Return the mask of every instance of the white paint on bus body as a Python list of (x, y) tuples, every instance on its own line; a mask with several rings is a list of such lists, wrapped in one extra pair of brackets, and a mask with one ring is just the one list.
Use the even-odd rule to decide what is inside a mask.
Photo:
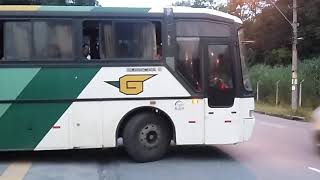
[[(216, 112), (212, 117), (208, 116), (207, 99), (198, 99), (196, 102), (191, 99), (179, 99), (179, 97), (189, 97), (190, 95), (185, 89), (165, 67), (156, 67), (157, 72), (127, 72), (129, 67), (105, 67), (100, 70), (83, 91), (78, 98), (82, 99), (99, 98), (117, 98), (170, 97), (173, 99), (153, 100), (135, 100), (126, 100), (99, 101), (74, 102), (70, 106), (54, 126), (60, 128), (52, 128), (38, 145), (35, 150), (86, 148), (116, 147), (116, 130), (122, 118), (131, 110), (141, 107), (150, 106), (158, 108), (167, 114), (172, 120), (175, 127), (177, 145), (208, 144), (232, 144), (242, 142), (248, 140), (252, 134), (254, 123), (254, 118), (250, 116), (249, 111), (254, 109), (254, 103), (252, 98), (236, 98), (233, 107), (229, 108), (213, 108), (209, 110)], [(120, 92), (118, 88), (107, 83), (104, 81), (117, 81), (121, 77), (128, 74), (149, 74), (152, 73), (157, 74), (143, 83), (143, 92), (136, 95), (126, 95)], [(226, 123), (225, 120), (231, 120), (231, 123)]]
[(108, 3), (102, 5), (105, 7), (119, 7), (140, 8), (150, 8), (149, 13), (164, 13), (164, 8), (172, 8), (174, 13), (176, 14), (181, 13), (198, 13), (212, 15), (226, 18), (234, 21), (234, 22), (242, 24), (242, 20), (239, 18), (230, 14), (224, 12), (211, 9), (207, 8), (197, 8), (178, 6), (173, 6), (169, 5), (166, 3), (161, 2), (161, 4), (148, 1), (147, 3), (143, 2), (137, 3), (139, 2), (131, 1), (127, 2), (115, 1), (108, 2)]

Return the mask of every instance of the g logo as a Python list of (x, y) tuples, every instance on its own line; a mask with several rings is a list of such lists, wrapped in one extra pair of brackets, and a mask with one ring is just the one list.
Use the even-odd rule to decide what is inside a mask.
[(144, 81), (146, 81), (156, 75), (152, 74), (154, 75), (133, 74), (135, 75), (126, 75), (119, 78), (119, 81), (106, 81), (106, 83), (110, 84), (118, 88), (121, 93), (128, 95), (137, 95), (143, 92), (143, 86)]

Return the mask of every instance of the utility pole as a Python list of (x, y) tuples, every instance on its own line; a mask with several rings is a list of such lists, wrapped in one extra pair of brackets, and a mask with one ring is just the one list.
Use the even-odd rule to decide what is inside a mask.
[(298, 105), (298, 76), (297, 72), (298, 68), (298, 55), (297, 51), (298, 35), (298, 31), (297, 12), (297, 0), (293, 0), (293, 19), (292, 26), (293, 30), (292, 51), (292, 109), (294, 112), (297, 111)]
[(292, 111), (296, 112), (298, 107), (298, 75), (297, 71), (298, 69), (298, 55), (297, 51), (298, 35), (298, 29), (297, 10), (297, 0), (293, 0), (293, 19), (292, 23), (289, 19), (273, 1), (274, 0), (269, 0), (273, 5), (280, 13), (291, 26), (293, 31), (292, 38), (292, 96), (291, 103)]

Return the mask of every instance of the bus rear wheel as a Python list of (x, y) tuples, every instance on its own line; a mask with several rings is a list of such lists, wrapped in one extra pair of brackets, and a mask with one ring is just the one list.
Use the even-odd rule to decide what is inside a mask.
[(157, 160), (161, 158), (167, 152), (170, 142), (170, 128), (166, 120), (160, 116), (154, 113), (150, 112), (151, 113), (141, 113), (136, 115), (132, 117), (126, 125), (124, 129), (123, 136), (123, 142), (127, 152), (135, 161), (140, 162), (148, 162)]

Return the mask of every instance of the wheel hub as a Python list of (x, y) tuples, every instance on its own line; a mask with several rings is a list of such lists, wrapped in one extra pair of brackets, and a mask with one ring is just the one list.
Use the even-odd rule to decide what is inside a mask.
[(142, 145), (148, 148), (153, 148), (157, 146), (159, 141), (160, 135), (160, 131), (156, 125), (152, 124), (148, 124), (142, 129), (139, 135), (140, 143), (141, 141)]

